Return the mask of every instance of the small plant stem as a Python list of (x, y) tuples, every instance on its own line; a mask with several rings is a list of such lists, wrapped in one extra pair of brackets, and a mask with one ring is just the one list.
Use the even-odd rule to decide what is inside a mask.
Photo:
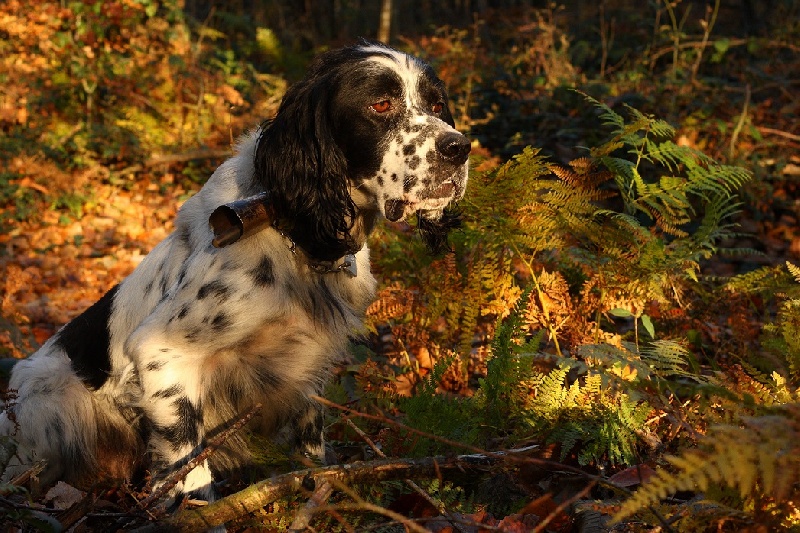
[(476, 72), (479, 72), (475, 67), (480, 43), (479, 28), (479, 22), (476, 14), (476, 19), (473, 25), (473, 35), (470, 62), (470, 66), (467, 70), (468, 74), (465, 83), (464, 98), (462, 102), (460, 124), (463, 127), (469, 128), (470, 124), (469, 109), (471, 104), (470, 100)]
[(681, 36), (683, 27), (691, 10), (691, 4), (686, 10), (680, 22), (677, 19), (675, 12), (675, 8), (681, 0), (665, 0), (666, 10), (670, 18), (672, 29), (671, 31), (673, 44), (672, 50), (673, 54), (672, 77), (672, 81), (677, 81), (678, 68)]
[(608, 59), (609, 50), (614, 40), (614, 18), (611, 19), (611, 23), (607, 25), (605, 18), (605, 12), (606, 2), (604, 0), (599, 4), (600, 26), (599, 30), (601, 41), (601, 53), (600, 76), (601, 79), (605, 78)]
[(677, 68), (680, 38), (680, 33), (674, 10), (676, 3), (674, 3), (670, 0), (665, 0), (665, 4), (666, 10), (669, 16), (672, 27), (673, 53), (672, 78), (674, 82), (677, 78)]
[[(602, 314), (600, 310), (600, 306), (598, 305), (595, 315), (594, 343), (599, 345), (600, 339), (600, 333), (601, 329), (600, 326), (600, 322), (602, 318)], [(603, 301), (603, 292), (601, 291), (600, 303)]]
[(729, 152), (729, 158), (733, 160), (736, 153), (736, 144), (737, 144), (739, 135), (743, 127), (749, 112), (749, 106), (751, 94), (750, 85), (746, 85), (745, 100), (742, 112), (732, 134)]
[(563, 357), (558, 340), (556, 327), (550, 315), (548, 307), (545, 303), (544, 296), (545, 296), (535, 272), (532, 264), (519, 249), (516, 244), (512, 244), (521, 261), (525, 264), (529, 271), (535, 287), (539, 301), (540, 307), (547, 323), (547, 327), (554, 344), (558, 356)]
[(696, 84), (696, 79), (702, 59), (704, 51), (707, 46), (711, 32), (716, 22), (720, 5), (720, 0), (716, 0), (709, 19), (708, 15), (704, 22), (704, 33), (700, 48), (699, 49), (697, 57), (692, 68), (691, 81), (692, 85)]
[(94, 94), (97, 88), (97, 81), (91, 82), (84, 78), (81, 81), (86, 97), (86, 130), (91, 133), (93, 126), (93, 108)]

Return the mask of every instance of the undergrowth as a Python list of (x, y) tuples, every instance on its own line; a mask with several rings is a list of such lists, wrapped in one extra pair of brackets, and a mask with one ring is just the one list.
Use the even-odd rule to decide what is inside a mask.
[[(467, 223), (457, 239), (456, 255), (439, 261), (432, 270), (414, 263), (407, 271), (417, 273), (410, 307), (393, 307), (385, 297), (373, 310), (373, 318), (390, 324), (398, 342), (408, 347), (421, 327), (426, 329), (427, 353), (440, 356), (411, 397), (397, 397), (396, 404), (412, 427), (452, 440), (487, 447), (534, 441), (555, 446), (554, 457), (605, 473), (654, 460), (665, 447), (687, 450), (667, 460), (673, 469), (663, 470), (622, 506), (616, 518), (641, 517), (660, 499), (677, 491), (698, 491), (728, 507), (730, 516), (786, 526), (796, 485), (798, 318), (797, 289), (786, 283), (785, 274), (775, 268), (735, 278), (719, 289), (740, 295), (760, 291), (766, 297), (782, 299), (774, 320), (764, 327), (761, 343), (770, 360), (761, 367), (779, 369), (768, 375), (758, 371), (759, 354), (739, 355), (737, 365), (712, 370), (678, 324), (689, 319), (696, 301), (706, 290), (699, 263), (720, 252), (722, 242), (737, 236), (735, 217), (741, 207), (736, 193), (751, 177), (743, 168), (719, 164), (701, 152), (675, 144), (671, 125), (626, 106), (620, 112), (584, 94), (609, 134), (607, 140), (565, 166), (550, 163), (530, 147), (496, 170), (473, 176), (464, 207)], [(485, 348), (489, 354), (484, 373), (467, 397), (440, 392), (475, 368), (476, 353)], [(410, 450), (425, 455), (447, 448), (441, 441), (414, 437)], [(677, 523), (684, 532), (719, 519), (719, 513), (700, 513)], [(683, 418), (709, 434), (692, 447), (699, 434), (680, 423)], [(423, 287), (444, 285), (450, 297), (426, 293)], [(740, 385), (731, 390), (729, 372), (735, 372)], [(430, 329), (440, 315), (446, 327)], [(724, 490), (727, 486), (739, 491), (733, 500)], [(480, 339), (494, 339), (483, 347)]]

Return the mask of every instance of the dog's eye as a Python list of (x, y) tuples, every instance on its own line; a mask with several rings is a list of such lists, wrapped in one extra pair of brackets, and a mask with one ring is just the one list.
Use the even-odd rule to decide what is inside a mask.
[(370, 105), (371, 109), (380, 114), (388, 112), (392, 107), (391, 100), (383, 100)]
[(443, 110), (444, 106), (444, 102), (438, 102), (434, 104), (433, 105), (431, 109), (434, 114), (440, 114)]

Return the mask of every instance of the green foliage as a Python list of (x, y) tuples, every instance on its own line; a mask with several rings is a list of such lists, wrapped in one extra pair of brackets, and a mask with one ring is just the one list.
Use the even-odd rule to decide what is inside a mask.
[(523, 328), (522, 314), (529, 303), (530, 292), (526, 291), (519, 300), (512, 314), (498, 326), (492, 344), (491, 356), (487, 363), (487, 376), (480, 380), (480, 391), (476, 396), (481, 403), (482, 411), (492, 427), (501, 427), (520, 415), (520, 406), (524, 404), (528, 392), (524, 383), (533, 376), (530, 357), (521, 355), (529, 351), (537, 351), (542, 339), (541, 333), (523, 342), (521, 335)]
[(437, 501), (441, 503), (443, 507), (449, 510), (467, 513), (473, 512), (474, 506), (473, 498), (465, 492), (463, 488), (455, 485), (451, 482), (447, 481), (442, 482), (438, 479), (434, 479), (423, 485), (424, 490), (433, 498)]
[(14, 80), (6, 96), (23, 101), (14, 122), (3, 122), (11, 135), (7, 154), (44, 152), (68, 168), (146, 158), (155, 153), (230, 139), (231, 109), (241, 112), (251, 107), (247, 102), (262, 99), (272, 106), (275, 93), (281, 93), (284, 84), (270, 75), (257, 73), (226, 41), (226, 35), (211, 27), (190, 25), (179, 2), (156, 2), (149, 0), (44, 2), (20, 1), (4, 7), (0, 17), (0, 47), (8, 60), (0, 66), (0, 79)]
[(577, 347), (576, 354), (586, 364), (572, 363), (578, 368), (584, 371), (592, 369), (631, 383), (637, 383), (651, 387), (669, 387), (670, 383), (676, 379), (704, 382), (705, 378), (690, 369), (690, 354), (688, 350), (676, 342), (667, 340), (656, 340), (640, 346), (625, 341), (618, 346), (610, 344), (588, 344)]
[[(409, 425), (421, 431), (467, 444), (474, 444), (482, 425), (475, 408), (474, 403), (467, 399), (437, 393), (437, 386), (443, 375), (454, 360), (444, 359), (436, 363), (430, 375), (423, 380), (413, 396), (398, 399), (398, 406), (404, 411)], [(418, 440), (411, 451), (416, 455), (422, 456), (429, 455), (451, 448), (433, 439), (422, 438)]]
[(5, 209), (0, 212), (0, 230), (4, 230), (6, 226), (14, 222), (24, 220), (30, 216), (35, 209), (36, 203), (36, 196), (33, 190), (20, 186), (12, 181), (14, 175), (8, 172), (0, 172), (0, 205), (13, 205), (13, 209)]
[(603, 378), (598, 374), (589, 374), (582, 382), (575, 380), (570, 384), (567, 376), (569, 369), (563, 366), (546, 374), (536, 374), (528, 383), (533, 392), (526, 408), (526, 421), (535, 434), (547, 435), (547, 443), (560, 443), (562, 460), (572, 452), (576, 453), (579, 464), (632, 464), (636, 459), (636, 447), (647, 416), (653, 410), (645, 402), (632, 400), (628, 395), (603, 385)]
[(779, 357), (785, 365), (783, 369), (785, 377), (789, 377), (795, 385), (800, 385), (798, 378), (800, 374), (800, 284), (800, 268), (787, 261), (786, 265), (789, 272), (793, 277), (795, 284), (787, 288), (787, 298), (781, 303), (775, 322), (766, 324), (763, 329), (764, 335), (762, 339), (763, 344)]
[(648, 300), (681, 305), (680, 297), (687, 282), (695, 280), (700, 260), (712, 256), (722, 238), (734, 236), (731, 220), (739, 206), (734, 192), (751, 177), (745, 169), (717, 164), (709, 157), (695, 150), (677, 145), (669, 139), (676, 133), (668, 123), (626, 106), (629, 119), (604, 104), (586, 95), (585, 99), (600, 110), (600, 120), (611, 129), (611, 138), (592, 150), (590, 168), (597, 165), (614, 183), (609, 187), (622, 203), (621, 211), (597, 207), (592, 216), (602, 223), (582, 226), (582, 237), (589, 242), (570, 255), (571, 259), (593, 271), (583, 288), (589, 302), (591, 292), (600, 297), (594, 308), (606, 311), (613, 302), (639, 318)]
[[(422, 267), (414, 254), (402, 257), (405, 282), (415, 287), (413, 311), (398, 320), (409, 343), (423, 331), (432, 342), (453, 347), (464, 362), (470, 356), (476, 331), (489, 331), (492, 339), (486, 374), (472, 397), (462, 398), (436, 392), (450, 358), (442, 357), (414, 397), (399, 402), (411, 426), (443, 437), (478, 444), (497, 438), (538, 438), (561, 445), (562, 459), (573, 452), (581, 464), (612, 465), (634, 463), (649, 432), (644, 422), (655, 406), (670, 409), (671, 399), (716, 386), (712, 379), (697, 374), (697, 362), (682, 343), (669, 338), (646, 309), (684, 308), (684, 298), (698, 282), (699, 262), (716, 252), (721, 239), (734, 236), (732, 218), (738, 210), (736, 191), (750, 176), (740, 168), (720, 165), (704, 154), (673, 143), (674, 130), (668, 123), (628, 107), (624, 116), (592, 97), (584, 96), (599, 113), (599, 120), (609, 131), (609, 138), (566, 167), (549, 163), (534, 149), (528, 148), (507, 163), (485, 173), (473, 173), (464, 205), (466, 224), (455, 240), (457, 254)], [(437, 334), (429, 333), (439, 316), (447, 326)], [(553, 350), (562, 367), (552, 369), (547, 360)], [(425, 440), (425, 451), (437, 448)], [(437, 287), (432, 295), (423, 288)]]
[[(468, 255), (465, 287), (480, 287), (481, 291), (462, 301), (463, 317), (483, 316), (495, 310), (487, 304), (505, 298), (505, 310), (517, 294), (512, 288), (522, 280), (511, 269), (523, 266), (533, 288), (533, 307), (527, 318), (531, 327), (545, 329), (559, 351), (559, 337), (578, 345), (587, 341), (587, 320), (594, 320), (594, 343), (604, 337), (602, 315), (613, 309), (627, 311), (652, 337), (657, 329), (644, 310), (651, 301), (666, 306), (683, 306), (682, 296), (688, 285), (697, 281), (700, 260), (712, 256), (721, 240), (735, 235), (731, 221), (738, 208), (735, 191), (750, 177), (744, 169), (717, 164), (709, 157), (669, 141), (675, 130), (668, 123), (627, 107), (629, 119), (589, 96), (584, 97), (600, 111), (599, 120), (610, 129), (610, 138), (590, 151), (590, 157), (572, 160), (568, 167), (547, 163), (535, 150), (528, 148), (510, 162), (485, 175), (472, 177), (465, 213), (468, 221), (459, 246), (481, 255)], [(488, 260), (475, 264), (482, 255)], [(469, 282), (479, 276), (482, 283)], [(464, 320), (462, 329), (471, 324)]]
[[(562, 460), (573, 451), (581, 464), (631, 464), (636, 458), (636, 450), (646, 417), (652, 410), (646, 402), (633, 399), (616, 388), (604, 383), (600, 374), (591, 374), (580, 380), (568, 380), (569, 367), (564, 366), (545, 373), (533, 370), (534, 357), (529, 350), (538, 348), (540, 335), (522, 343), (524, 332), (522, 317), (526, 306), (520, 304), (507, 320), (498, 327), (486, 377), (480, 380), (480, 387), (472, 398), (459, 398), (436, 392), (436, 386), (451, 361), (440, 361), (413, 397), (400, 399), (399, 405), (406, 414), (409, 426), (467, 444), (476, 443), (479, 436), (485, 439), (506, 435), (544, 438), (547, 442), (560, 444)], [(426, 448), (421, 449), (422, 441), (415, 448), (415, 452), (430, 452), (437, 448), (425, 439)]]

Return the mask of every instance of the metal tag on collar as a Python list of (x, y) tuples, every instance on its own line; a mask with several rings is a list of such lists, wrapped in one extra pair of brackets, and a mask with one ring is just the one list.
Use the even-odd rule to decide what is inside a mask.
[(357, 277), (357, 263), (356, 258), (354, 254), (347, 254), (344, 258), (344, 262), (342, 266), (344, 267), (344, 271), (352, 277)]

